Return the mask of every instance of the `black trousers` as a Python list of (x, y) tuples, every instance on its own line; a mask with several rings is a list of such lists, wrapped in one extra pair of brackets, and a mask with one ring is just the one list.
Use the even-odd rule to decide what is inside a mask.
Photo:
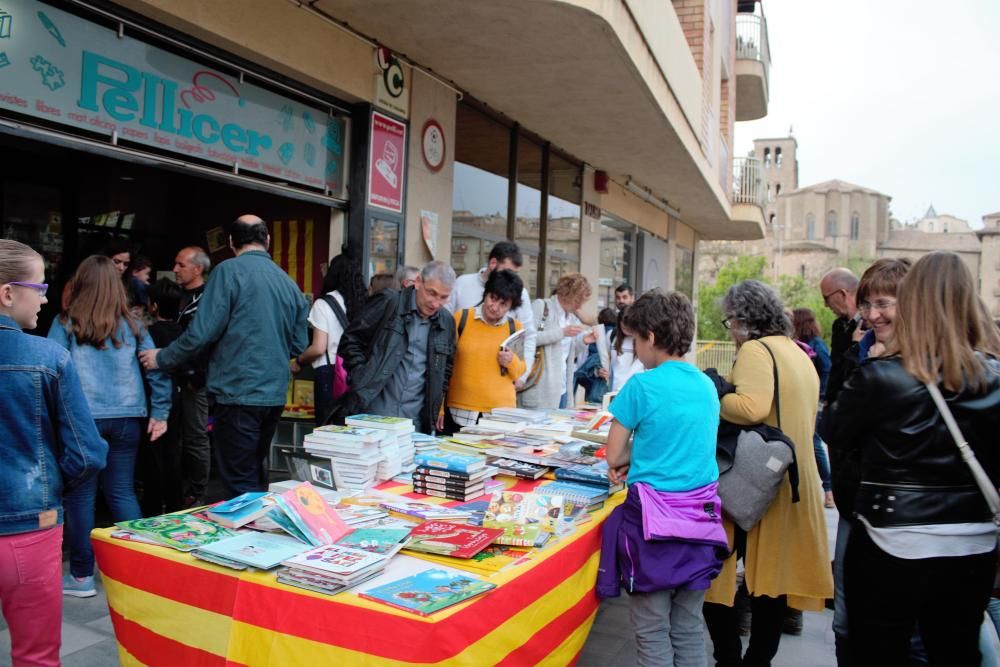
[(953, 667), (979, 667), (981, 658), (978, 646), (980, 628), (992, 589), (996, 556), (994, 551), (970, 556), (911, 559), (896, 558), (874, 544), (863, 527), (859, 526), (850, 534), (845, 561), (845, 581), (848, 610), (848, 631), (852, 667), (874, 666), (883, 667), (908, 666), (914, 625), (918, 622), (930, 665)]
[(735, 606), (729, 607), (720, 604), (706, 603), (703, 609), (704, 616), (714, 647), (713, 654), (717, 667), (768, 667), (778, 650), (781, 637), (782, 624), (786, 605), (786, 597), (750, 596), (752, 617), (751, 622), (751, 634), (746, 654), (742, 655), (742, 645), (739, 634), (738, 611)]
[(248, 492), (266, 490), (268, 485), (268, 473), (267, 460), (271, 442), (284, 406), (248, 406), (215, 404), (213, 437), (217, 468), (229, 498)]

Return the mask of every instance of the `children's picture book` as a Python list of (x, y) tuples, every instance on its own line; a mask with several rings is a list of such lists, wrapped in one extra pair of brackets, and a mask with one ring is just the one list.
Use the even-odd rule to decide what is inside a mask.
[(345, 419), (345, 425), (403, 432), (412, 432), (416, 430), (412, 420), (407, 418), (366, 414), (351, 415)]
[(234, 531), (213, 522), (195, 517), (188, 514), (179, 513), (119, 522), (114, 525), (122, 529), (156, 541), (160, 545), (167, 546), (182, 551), (190, 551), (236, 535)]
[(198, 550), (203, 554), (223, 558), (264, 570), (274, 568), (282, 562), (310, 548), (309, 545), (287, 536), (277, 534), (253, 532), (243, 534), (205, 546)]
[(427, 616), (441, 610), (475, 597), (495, 588), (494, 584), (482, 581), (473, 575), (457, 575), (436, 569), (429, 569), (424, 572), (359, 593), (361, 597), (379, 602), (423, 616)]
[(472, 473), (485, 467), (486, 459), (481, 456), (448, 453), (437, 450), (417, 454), (414, 459), (417, 466), (444, 470), (461, 473)]
[(365, 527), (355, 529), (349, 534), (337, 541), (338, 545), (378, 554), (392, 555), (402, 548), (411, 532), (411, 528), (405, 527), (376, 527), (372, 528)]
[(238, 528), (251, 522), (269, 512), (273, 506), (274, 502), (273, 497), (268, 492), (248, 492), (214, 506), (206, 511), (207, 518), (229, 528)]
[(503, 530), (475, 527), (440, 521), (428, 521), (411, 530), (409, 543), (404, 547), (408, 550), (449, 556), (455, 558), (471, 558), (481, 551), (503, 534)]
[(503, 491), (494, 495), (484, 517), (483, 527), (503, 529), (504, 534), (493, 541), (499, 544), (506, 544), (518, 546), (534, 546), (542, 534), (553, 534), (557, 531), (564, 508), (564, 499), (560, 496), (508, 491)]
[(516, 547), (507, 545), (491, 544), (470, 559), (456, 560), (447, 556), (443, 556), (427, 553), (420, 553), (419, 558), (435, 563), (444, 564), (457, 568), (487, 575), (487, 576), (528, 562), (532, 560), (534, 553), (531, 547)]
[(348, 533), (350, 529), (340, 516), (323, 499), (310, 483), (304, 482), (294, 488), (275, 497), (278, 508), (293, 522), (309, 543), (315, 546), (333, 543)]
[(382, 567), (387, 560), (387, 556), (334, 544), (318, 547), (292, 557), (285, 560), (283, 564), (291, 568), (297, 568), (319, 573), (346, 582), (361, 575)]
[(427, 520), (438, 519), (463, 521), (469, 518), (470, 513), (430, 503), (401, 499), (381, 503), (381, 507), (390, 511)]

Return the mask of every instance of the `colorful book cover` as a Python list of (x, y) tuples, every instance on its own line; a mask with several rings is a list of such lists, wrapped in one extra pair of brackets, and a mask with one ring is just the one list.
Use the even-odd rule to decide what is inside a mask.
[(404, 432), (409, 431), (416, 431), (412, 420), (407, 418), (366, 414), (351, 415), (345, 419), (346, 426), (357, 426), (365, 428), (371, 428)]
[(284, 565), (293, 568), (300, 568), (344, 579), (384, 564), (387, 560), (386, 556), (361, 550), (334, 544), (321, 546), (297, 555), (284, 561)]
[(523, 564), (530, 561), (535, 553), (531, 547), (516, 547), (507, 545), (491, 544), (470, 559), (458, 561), (452, 558), (423, 552), (419, 557), (430, 562), (444, 564), (466, 570), (471, 570), (479, 573), (490, 574), (496, 573), (511, 567)]
[(356, 529), (349, 534), (337, 541), (338, 545), (378, 554), (394, 554), (400, 549), (411, 532), (411, 528), (394, 528), (380, 527), (370, 528), (365, 527)]
[(500, 544), (507, 544), (519, 546), (533, 546), (542, 534), (553, 534), (557, 531), (564, 508), (564, 501), (562, 497), (533, 493), (525, 493), (510, 491), (503, 491), (494, 495), (484, 517), (483, 526), (489, 528), (501, 528), (505, 533), (494, 541)]
[(450, 556), (456, 558), (470, 558), (481, 551), (503, 534), (503, 530), (468, 526), (440, 521), (428, 521), (413, 529), (410, 534), (410, 540), (405, 548), (412, 551), (418, 551)]
[(485, 467), (485, 458), (481, 456), (455, 454), (443, 452), (439, 450), (420, 453), (415, 456), (415, 465), (426, 467), (462, 473), (471, 473)]
[(481, 581), (471, 575), (457, 575), (435, 569), (430, 569), (418, 574), (359, 593), (362, 597), (424, 616), (465, 601), (495, 588), (494, 584)]
[(236, 535), (234, 531), (215, 523), (186, 514), (169, 514), (153, 517), (119, 522), (114, 525), (123, 529), (154, 540), (158, 543), (182, 551), (190, 551)]
[(238, 562), (260, 569), (270, 569), (277, 566), (283, 561), (309, 549), (309, 545), (287, 536), (275, 534), (254, 532), (243, 534), (202, 547), (198, 552)]
[(501, 474), (507, 474), (519, 478), (532, 480), (537, 479), (544, 475), (549, 469), (548, 467), (536, 464), (523, 462), (505, 458), (501, 458), (492, 461), (491, 465), (496, 466)]
[(274, 501), (270, 494), (266, 492), (248, 492), (213, 507), (205, 512), (208, 518), (227, 527), (236, 528), (244, 525), (267, 513), (273, 505)]
[(382, 502), (380, 506), (390, 511), (427, 520), (435, 519), (456, 520), (466, 520), (470, 513), (434, 504), (416, 501), (409, 501), (401, 499), (396, 501)]
[(323, 499), (312, 485), (306, 481), (291, 490), (283, 493), (276, 497), (277, 504), (305, 535), (310, 543), (316, 546), (333, 543), (348, 533), (350, 529), (340, 517)]

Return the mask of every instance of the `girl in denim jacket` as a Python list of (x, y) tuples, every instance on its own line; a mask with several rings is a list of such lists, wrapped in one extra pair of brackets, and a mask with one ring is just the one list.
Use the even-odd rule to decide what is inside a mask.
[(11, 662), (15, 665), (59, 665), (62, 606), (61, 584), (62, 492), (88, 482), (104, 465), (107, 448), (97, 432), (73, 364), (67, 351), (40, 337), (26, 335), (21, 329), (35, 329), (40, 308), (46, 303), (43, 259), (34, 250), (14, 240), (0, 240), (0, 399), (4, 405), (0, 415), (0, 561), (0, 601), (11, 637)]
[(70, 554), (70, 574), (63, 579), (63, 594), (79, 597), (91, 597), (97, 594), (93, 579), (94, 556), (89, 536), (94, 524), (96, 493), (99, 485), (115, 522), (142, 518), (134, 488), (135, 464), (144, 426), (153, 442), (166, 431), (171, 404), (171, 382), (164, 371), (148, 371), (152, 409), (146, 426), (147, 399), (137, 352), (155, 347), (145, 329), (130, 312), (125, 290), (111, 259), (95, 255), (83, 260), (74, 277), (66, 311), (52, 325), (48, 336), (68, 349), (80, 374), (82, 386), (99, 432), (109, 446), (107, 466), (97, 479), (91, 480), (66, 496), (67, 532)]

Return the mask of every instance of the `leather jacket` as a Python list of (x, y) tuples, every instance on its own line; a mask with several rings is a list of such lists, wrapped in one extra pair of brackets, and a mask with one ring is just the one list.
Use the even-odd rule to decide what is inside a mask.
[[(846, 490), (847, 497), (838, 499), (839, 508), (849, 507), (875, 527), (991, 521), (991, 512), (925, 386), (906, 371), (899, 356), (866, 360), (849, 378), (823, 421), (820, 434), (842, 463), (839, 474), (854, 478), (856, 495)], [(955, 393), (942, 392), (965, 438), (995, 486), (1000, 477), (1000, 360), (979, 355), (988, 382), (985, 392), (966, 390)]]
[[(339, 344), (338, 353), (343, 359), (348, 375), (349, 390), (334, 412), (333, 421), (341, 424), (347, 416), (365, 411), (382, 390), (404, 358), (408, 343), (405, 318), (415, 316), (409, 307), (413, 299), (414, 288), (410, 287), (400, 291), (389, 289), (382, 290), (371, 297), (360, 314), (351, 320)], [(443, 308), (429, 318), (430, 328), (427, 338), (426, 376), (423, 406), (420, 415), (419, 430), (428, 434), (433, 429), (447, 392), (452, 371), (456, 337), (455, 322), (450, 312)]]

